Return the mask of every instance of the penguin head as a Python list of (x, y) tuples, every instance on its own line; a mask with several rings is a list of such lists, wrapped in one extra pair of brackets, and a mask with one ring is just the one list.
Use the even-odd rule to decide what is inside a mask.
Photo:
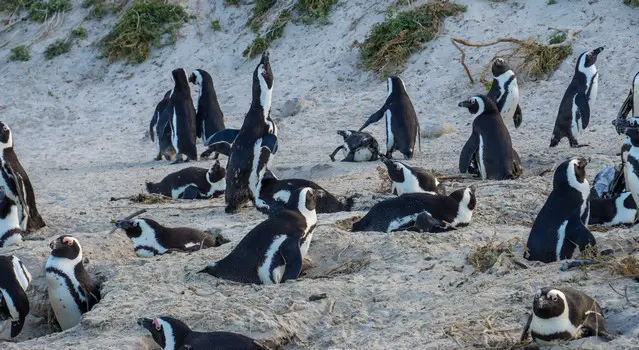
[(50, 243), (51, 252), (51, 256), (59, 258), (65, 258), (71, 260), (82, 259), (82, 249), (79, 242), (76, 238), (69, 235), (62, 235)]
[(404, 182), (405, 178), (404, 176), (404, 172), (403, 170), (407, 167), (402, 163), (388, 158), (384, 155), (380, 154), (380, 159), (386, 166), (389, 178), (392, 182), (396, 182), (400, 183)]
[(309, 187), (304, 187), (296, 189), (292, 192), (288, 202), (286, 205), (286, 209), (294, 210), (302, 213), (303, 214), (310, 212), (314, 213), (316, 209), (316, 196), (320, 196), (323, 191), (319, 190), (314, 190)]
[(274, 78), (270, 63), (269, 53), (268, 51), (263, 53), (262, 57), (253, 74), (253, 102), (259, 102), (261, 106), (265, 108), (270, 108), (270, 98), (272, 93)]
[(387, 89), (388, 95), (386, 96), (390, 96), (392, 93), (399, 94), (407, 94), (403, 80), (398, 76), (392, 75), (394, 76), (390, 76), (387, 80)]
[(9, 127), (5, 122), (1, 121), (0, 122), (0, 144), (1, 148), (9, 148), (13, 147), (12, 133)]
[(143, 227), (141, 227), (141, 222), (147, 223), (147, 227), (151, 223), (158, 224), (151, 220), (139, 218), (140, 219), (125, 219), (116, 221), (115, 226), (125, 231), (126, 235), (130, 238), (139, 237), (142, 235)]
[(465, 208), (471, 211), (473, 211), (476, 205), (475, 189), (474, 186), (473, 186), (457, 190), (452, 193), (448, 196), (454, 199), (458, 202), (460, 207)]
[(538, 317), (546, 319), (556, 317), (562, 314), (565, 310), (567, 303), (565, 294), (559, 290), (550, 287), (546, 287), (537, 291), (534, 298), (533, 309), (534, 314)]
[(491, 70), (494, 77), (497, 77), (510, 70), (510, 68), (508, 64), (504, 59), (500, 57), (495, 59), (492, 65)]
[(587, 159), (583, 157), (574, 157), (559, 165), (555, 172), (553, 182), (553, 188), (560, 188), (567, 185), (579, 191), (589, 191), (589, 185), (586, 179), (586, 173), (585, 168), (588, 163)]
[(137, 321), (138, 325), (142, 326), (150, 332), (155, 342), (163, 349), (177, 349), (182, 347), (185, 339), (192, 330), (183, 322), (171, 317), (160, 317), (155, 319), (143, 318), (139, 318)]
[(471, 114), (475, 117), (487, 112), (494, 112), (498, 110), (494, 103), (487, 96), (483, 95), (474, 95), (476, 96), (471, 96), (468, 100), (460, 102), (457, 106), (467, 108)]
[(172, 75), (171, 76), (174, 83), (174, 92), (178, 91), (181, 92), (188, 93), (188, 97), (190, 98), (190, 94), (189, 81), (187, 73), (183, 68), (179, 68), (172, 71)]
[(188, 81), (193, 84), (201, 86), (203, 82), (203, 75), (205, 74), (209, 74), (204, 71), (199, 69), (197, 69), (193, 71), (189, 77)]
[(585, 52), (581, 54), (578, 61), (577, 70), (582, 71), (588, 68), (596, 63), (598, 55), (604, 50), (603, 46), (598, 48), (590, 51)]
[(630, 139), (631, 142), (634, 147), (639, 147), (639, 127), (627, 127), (624, 132)]
[(215, 162), (208, 171), (206, 177), (207, 175), (207, 178), (208, 182), (212, 184), (220, 181), (225, 179), (226, 172), (225, 168), (222, 167), (218, 159)]
[(354, 130), (339, 130), (338, 129), (337, 134), (343, 137), (344, 139), (345, 140), (355, 132), (357, 132)]

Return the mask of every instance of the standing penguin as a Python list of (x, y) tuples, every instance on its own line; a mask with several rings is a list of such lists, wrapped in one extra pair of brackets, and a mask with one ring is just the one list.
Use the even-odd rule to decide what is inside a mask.
[(576, 247), (582, 251), (589, 245), (594, 246), (596, 241), (593, 235), (585, 226), (589, 220), (589, 208), (588, 199), (590, 192), (585, 170), (587, 159), (580, 157), (576, 157), (562, 163), (554, 172), (553, 189), (534, 222), (527, 241), (528, 252), (524, 254), (527, 259), (533, 261), (551, 262), (571, 258)]
[(632, 128), (627, 128), (625, 133), (630, 139), (632, 147), (629, 149), (626, 163), (624, 167), (624, 176), (627, 190), (631, 192), (635, 203), (639, 203), (639, 127)]
[(226, 184), (225, 177), (226, 171), (221, 166), (218, 160), (208, 169), (197, 167), (188, 167), (168, 175), (158, 183), (147, 182), (146, 186), (149, 193), (154, 193), (159, 194), (176, 199), (206, 199), (215, 197), (223, 194)]
[(503, 58), (497, 58), (493, 63), (492, 67), (493, 81), (487, 96), (495, 103), (500, 113), (504, 120), (508, 120), (512, 119), (516, 128), (520, 127), (522, 120), (522, 113), (519, 104), (519, 92), (517, 80), (515, 75)]
[[(621, 107), (616, 120), (612, 123), (617, 127), (617, 132), (620, 134), (624, 132), (626, 127), (639, 127), (639, 71), (633, 79), (633, 85), (630, 90), (629, 94)], [(628, 153), (632, 145), (630, 137), (626, 136), (621, 150), (622, 156), (622, 163), (626, 162)], [(630, 113), (630, 118), (627, 117)]]
[(162, 114), (168, 106), (170, 101), (169, 99), (172, 91), (168, 90), (165, 94), (162, 100), (157, 104), (152, 118), (150, 124), (150, 134), (151, 140), (155, 142), (158, 152), (155, 160), (161, 160), (163, 156), (167, 160), (172, 160), (175, 156), (176, 151), (172, 144), (171, 137), (171, 132), (167, 127), (159, 131), (158, 123)]
[(362, 127), (357, 131), (361, 131), (371, 124), (381, 120), (385, 115), (386, 119), (387, 153), (386, 151), (386, 158), (392, 158), (392, 153), (396, 150), (400, 151), (406, 159), (412, 159), (414, 152), (415, 143), (420, 134), (420, 129), (418, 120), (412, 103), (407, 93), (402, 79), (397, 76), (392, 76), (387, 79), (387, 87), (388, 93), (387, 98), (384, 104), (378, 111), (371, 115)]
[(22, 241), (22, 230), (20, 227), (19, 222), (18, 207), (14, 201), (6, 195), (3, 187), (0, 187), (0, 248), (7, 246), (20, 244)]
[[(226, 170), (226, 180), (225, 201), (227, 205), (225, 211), (233, 214), (242, 204), (259, 197), (261, 181), (271, 156), (277, 149), (277, 128), (270, 114), (274, 78), (271, 68), (268, 52), (265, 52), (253, 73), (252, 94), (252, 104), (238, 133), (231, 129), (221, 131), (212, 136), (207, 142), (207, 147), (217, 143), (225, 143), (232, 144)], [(268, 205), (258, 199), (254, 204), (258, 207), (268, 209)]]
[(592, 107), (597, 97), (598, 85), (598, 73), (595, 65), (598, 56), (604, 49), (602, 46), (594, 50), (582, 53), (578, 58), (574, 76), (562, 99), (556, 119), (552, 137), (550, 147), (555, 147), (564, 137), (568, 137), (570, 146), (574, 148), (588, 145), (579, 145), (577, 137), (582, 129), (586, 129), (589, 123)]
[(437, 179), (434, 175), (422, 168), (409, 166), (401, 162), (392, 160), (382, 156), (381, 159), (386, 166), (389, 178), (391, 182), (391, 192), (400, 196), (405, 193), (429, 193), (445, 195), (445, 188)]
[[(199, 90), (196, 120), (196, 136), (204, 143), (213, 135), (218, 132), (225, 129), (224, 116), (219, 104), (211, 75), (207, 72), (200, 69), (195, 69), (189, 77), (189, 82), (199, 86)], [(210, 154), (207, 149), (200, 157), (207, 158)]]
[(63, 331), (76, 326), (80, 321), (81, 315), (91, 310), (100, 300), (100, 292), (91, 279), (83, 265), (82, 249), (77, 239), (68, 235), (63, 235), (50, 243), (51, 254), (47, 261), (45, 268), (49, 299), (57, 320)]
[(21, 165), (13, 148), (13, 143), (12, 132), (5, 122), (0, 121), (0, 146), (2, 150), (0, 161), (0, 170), (2, 174), (0, 181), (0, 186), (4, 187), (6, 195), (14, 201), (19, 206), (18, 211), (20, 223), (20, 227), (24, 230), (32, 231), (40, 229), (46, 225), (37, 210), (35, 195), (33, 188), (25, 170)]
[(25, 319), (30, 310), (29, 301), (26, 292), (26, 290), (32, 278), (30, 273), (21, 261), (16, 256), (0, 256), (0, 321), (11, 320), (11, 330), (10, 337), (16, 337), (20, 333), (24, 325)]
[(365, 132), (360, 132), (352, 130), (338, 130), (337, 134), (343, 137), (344, 141), (343, 145), (337, 147), (329, 157), (332, 161), (335, 161), (335, 155), (342, 149), (346, 154), (345, 158), (341, 161), (346, 162), (360, 162), (377, 160), (379, 155), (379, 148), (378, 143), (374, 137), (370, 134)]
[(163, 135), (167, 127), (170, 128), (172, 145), (177, 153), (177, 159), (174, 164), (184, 162), (184, 156), (186, 156), (186, 161), (193, 160), (197, 160), (196, 137), (196, 114), (191, 95), (187, 74), (184, 69), (179, 68), (172, 71), (172, 79), (174, 82), (174, 87), (170, 95), (168, 104), (160, 116), (158, 123), (158, 128), (157, 135)]
[(496, 105), (486, 95), (477, 95), (459, 103), (459, 107), (466, 107), (474, 117), (472, 134), (461, 151), (459, 162), (459, 172), (464, 173), (468, 172), (472, 161), (476, 160), (478, 171), (482, 179), (488, 179), (501, 180), (518, 178), (523, 172), (519, 157), (513, 148), (510, 136)]

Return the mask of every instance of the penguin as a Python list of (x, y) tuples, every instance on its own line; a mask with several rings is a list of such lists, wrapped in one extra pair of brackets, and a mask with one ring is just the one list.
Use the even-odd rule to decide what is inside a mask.
[(45, 270), (48, 287), (48, 296), (56, 318), (63, 331), (75, 326), (80, 322), (82, 314), (91, 310), (101, 299), (100, 291), (93, 282), (83, 265), (82, 249), (77, 239), (69, 235), (62, 235), (50, 243), (51, 254), (46, 263)]
[(571, 288), (563, 288), (545, 287), (536, 292), (533, 304), (533, 312), (529, 317), (521, 336), (521, 342), (525, 341), (530, 334), (535, 342), (545, 345), (552, 345), (556, 341), (566, 341), (593, 336), (599, 336), (607, 340), (614, 338), (607, 330), (604, 321), (604, 314), (598, 303), (588, 295)]
[[(219, 104), (211, 75), (207, 72), (201, 69), (195, 69), (189, 77), (189, 82), (199, 87), (198, 101), (196, 119), (196, 135), (203, 143), (217, 132), (225, 129), (224, 116)], [(201, 158), (209, 158), (210, 154), (208, 150), (202, 153)]]
[(546, 202), (535, 219), (527, 241), (527, 251), (523, 256), (532, 261), (541, 261), (546, 263), (571, 258), (576, 247), (583, 251), (588, 245), (595, 246), (596, 241), (593, 235), (585, 226), (589, 221), (589, 212), (588, 199), (590, 190), (586, 176), (585, 168), (588, 162), (585, 158), (575, 157), (560, 164), (554, 173), (553, 188)]
[(335, 155), (341, 150), (345, 151), (346, 155), (342, 162), (357, 162), (374, 161), (378, 159), (379, 151), (378, 143), (372, 135), (366, 132), (360, 132), (353, 130), (338, 130), (337, 134), (343, 137), (344, 141), (343, 145), (337, 147), (329, 157), (334, 163), (335, 159)]
[(631, 192), (635, 203), (639, 203), (639, 127), (632, 128), (626, 128), (625, 134), (630, 138), (632, 147), (629, 149), (626, 163), (624, 167), (624, 177), (627, 190)]
[(556, 119), (552, 137), (550, 147), (556, 147), (563, 137), (569, 138), (570, 147), (581, 147), (589, 145), (579, 145), (577, 137), (582, 129), (586, 129), (589, 123), (592, 107), (596, 100), (598, 89), (598, 72), (595, 65), (598, 56), (604, 49), (602, 46), (594, 50), (585, 52), (580, 55), (577, 61), (573, 78), (562, 99)]
[(145, 218), (138, 218), (127, 220), (118, 220), (115, 224), (116, 227), (122, 229), (131, 240), (134, 246), (134, 250), (139, 257), (146, 258), (164, 254), (170, 251), (183, 251), (190, 252), (221, 245), (212, 235), (193, 228), (181, 227), (173, 228), (165, 227), (153, 220)]
[(177, 151), (177, 160), (172, 164), (183, 163), (186, 156), (186, 161), (193, 160), (197, 160), (196, 137), (196, 114), (191, 95), (187, 74), (183, 68), (179, 68), (172, 71), (172, 79), (174, 83), (174, 87), (170, 95), (168, 105), (161, 114), (158, 121), (158, 128), (157, 135), (163, 135), (167, 127), (170, 129), (172, 146)]
[(143, 327), (150, 332), (155, 342), (164, 350), (193, 349), (224, 350), (259, 350), (266, 349), (252, 339), (241, 334), (226, 332), (201, 332), (193, 331), (183, 322), (175, 318), (163, 316), (155, 319), (141, 318), (137, 320), (138, 325)]
[(612, 226), (624, 224), (625, 225), (632, 225), (637, 217), (637, 206), (630, 192), (624, 192), (613, 198), (592, 198), (592, 194), (590, 201), (590, 217), (588, 223), (590, 225), (595, 225)]
[(218, 160), (208, 170), (204, 168), (194, 167), (189, 167), (170, 174), (157, 183), (147, 182), (146, 186), (149, 193), (159, 194), (176, 199), (204, 199), (213, 198), (223, 194), (226, 186), (225, 173), (225, 169), (221, 166)]
[[(624, 132), (626, 127), (639, 127), (639, 71), (633, 79), (633, 85), (630, 90), (630, 92), (620, 109), (617, 118), (613, 123), (616, 127), (618, 133), (620, 134)], [(622, 146), (621, 152), (622, 156), (622, 163), (626, 163), (628, 153), (632, 145), (630, 137), (626, 137)], [(631, 118), (627, 118), (630, 113)]]
[(22, 230), (19, 223), (18, 207), (14, 201), (6, 195), (3, 187), (0, 187), (0, 248), (13, 245), (19, 245), (22, 241)]
[(486, 95), (478, 95), (470, 97), (467, 101), (460, 102), (457, 106), (467, 108), (474, 118), (473, 122), (472, 133), (461, 152), (459, 162), (459, 172), (464, 173), (469, 172), (472, 162), (476, 160), (478, 171), (482, 179), (504, 180), (518, 178), (523, 172), (520, 159), (517, 153), (512, 147), (510, 135), (495, 104)]
[(281, 210), (256, 226), (242, 239), (229, 255), (219, 261), (211, 263), (199, 272), (206, 273), (216, 277), (241, 283), (264, 284), (277, 284), (298, 278), (302, 268), (302, 261), (306, 257), (312, 237), (312, 232), (317, 222), (315, 207), (314, 191), (310, 188), (295, 190), (286, 209)]
[(391, 184), (391, 192), (400, 196), (405, 193), (428, 193), (445, 195), (445, 187), (437, 179), (434, 175), (422, 168), (409, 166), (401, 162), (397, 161), (381, 156), (382, 161), (386, 167)]
[(519, 90), (516, 76), (509, 66), (503, 58), (497, 58), (493, 63), (491, 68), (494, 78), (490, 89), (487, 96), (495, 103), (500, 113), (504, 120), (513, 120), (515, 128), (520, 127), (522, 120), (522, 113), (519, 104)]
[[(248, 201), (259, 197), (261, 181), (271, 156), (277, 151), (277, 128), (270, 114), (274, 78), (271, 68), (269, 53), (265, 52), (253, 73), (252, 100), (251, 106), (245, 117), (241, 128), (238, 133), (231, 129), (220, 131), (207, 140), (206, 146), (211, 146), (217, 143), (225, 143), (231, 145), (226, 171), (226, 188), (225, 193), (226, 213), (235, 213), (239, 207)], [(267, 205), (258, 199), (254, 204), (257, 208), (268, 209)]]
[(170, 100), (169, 100), (172, 91), (168, 90), (165, 94), (162, 100), (157, 104), (152, 118), (150, 124), (150, 136), (152, 141), (156, 143), (158, 153), (155, 160), (161, 160), (163, 156), (167, 161), (174, 159), (176, 152), (171, 141), (171, 131), (167, 128), (159, 131), (158, 124), (161, 115), (168, 106)]
[(24, 231), (33, 231), (38, 230), (46, 225), (44, 221), (41, 217), (37, 209), (35, 195), (32, 185), (26, 172), (20, 163), (13, 148), (13, 139), (11, 130), (6, 123), (0, 121), (0, 146), (2, 150), (0, 157), (0, 170), (2, 174), (0, 178), (0, 186), (4, 187), (6, 195), (14, 201), (18, 206), (18, 211), (20, 223), (20, 228)]
[(26, 293), (28, 286), (31, 281), (32, 277), (23, 263), (15, 256), (4, 256), (0, 255), (0, 321), (10, 320), (11, 324), (11, 329), (10, 336), (13, 338), (19, 335), (24, 325), (26, 317), (30, 310), (29, 300)]
[(376, 203), (363, 218), (353, 224), (352, 232), (365, 231), (389, 232), (408, 229), (415, 227), (415, 222), (418, 216), (424, 215), (421, 220), (428, 219), (434, 232), (443, 232), (466, 226), (470, 223), (476, 203), (474, 189), (468, 188), (456, 190), (447, 196), (427, 193), (407, 193), (395, 198)]
[(404, 155), (405, 159), (413, 159), (416, 137), (421, 144), (420, 127), (414, 108), (405, 88), (404, 82), (397, 76), (392, 76), (387, 79), (387, 87), (388, 93), (387, 98), (384, 104), (378, 111), (371, 115), (362, 127), (357, 131), (361, 131), (371, 124), (377, 122), (386, 116), (386, 125), (387, 147), (386, 158), (392, 158), (392, 153), (397, 150)]

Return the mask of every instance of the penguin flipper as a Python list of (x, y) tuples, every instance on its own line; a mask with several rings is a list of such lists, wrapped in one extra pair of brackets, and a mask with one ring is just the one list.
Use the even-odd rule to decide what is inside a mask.
[(153, 142), (155, 142), (155, 127), (158, 122), (159, 116), (160, 113), (156, 110), (154, 113), (149, 126), (150, 137)]
[(585, 332), (593, 336), (598, 336), (607, 340), (611, 340), (614, 339), (614, 336), (610, 334), (607, 330), (604, 325), (604, 317), (600, 313), (595, 310), (591, 310), (586, 312), (586, 316), (582, 324), (582, 332)]
[(375, 123), (382, 119), (387, 108), (387, 104), (383, 104), (385, 105), (380, 109), (369, 117), (365, 123), (358, 131), (361, 131), (371, 124)]
[(225, 129), (220, 131), (219, 131), (208, 138), (204, 144), (204, 146), (211, 146), (214, 144), (223, 142), (232, 145), (240, 130), (236, 129)]
[(575, 99), (576, 106), (577, 105), (582, 124), (582, 129), (586, 129), (589, 123), (590, 114), (590, 110), (588, 100), (585, 94), (578, 93)]
[(28, 298), (24, 290), (17, 284), (5, 289), (0, 289), (1, 296), (6, 300), (12, 301), (13, 307), (9, 309), (10, 318), (12, 319), (11, 324), (11, 338), (17, 337), (21, 331), (24, 325), (24, 320), (30, 309)]
[(285, 271), (280, 282), (281, 283), (285, 282), (288, 280), (294, 280), (298, 278), (302, 270), (302, 265), (303, 261), (300, 249), (300, 242), (299, 237), (290, 237), (285, 240), (280, 248), (280, 254), (285, 262)]
[(474, 153), (478, 150), (479, 146), (479, 138), (477, 133), (473, 132), (462, 149), (460, 156), (459, 163), (459, 169), (460, 173), (467, 173)]
[(277, 152), (278, 146), (277, 140), (277, 136), (276, 136), (272, 134), (264, 134), (266, 135), (262, 136), (262, 141), (261, 146), (262, 148), (266, 148), (272, 153), (270, 154), (274, 154)]
[(584, 251), (588, 245), (595, 247), (596, 243), (596, 239), (583, 223), (579, 212), (577, 212), (570, 220), (567, 226), (566, 231), (566, 235), (567, 239), (568, 239), (579, 247), (580, 251)]
[(189, 185), (189, 186), (185, 188), (182, 195), (182, 199), (189, 200), (197, 199), (200, 193), (199, 189), (197, 186), (193, 185)]
[(329, 156), (329, 157), (334, 163), (335, 159), (335, 155), (341, 150), (344, 149), (344, 145), (337, 147)]
[(417, 216), (415, 221), (415, 225), (423, 232), (441, 232), (450, 230), (451, 228), (447, 223), (439, 219), (435, 218), (427, 212), (424, 212)]
[(158, 120), (156, 126), (156, 137), (161, 138), (169, 124), (172, 116), (172, 113), (174, 110), (173, 106), (167, 106), (159, 115)]
[(518, 104), (514, 113), (513, 118), (515, 128), (517, 128), (521, 125), (523, 118), (521, 109), (519, 104)]
[(534, 315), (530, 314), (525, 326), (523, 330), (520, 338), (520, 342), (527, 340), (529, 334), (530, 326), (532, 322), (533, 316)]

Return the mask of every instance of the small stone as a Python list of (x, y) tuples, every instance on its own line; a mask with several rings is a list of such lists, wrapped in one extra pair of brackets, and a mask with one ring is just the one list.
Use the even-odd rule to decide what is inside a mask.
[(451, 124), (447, 123), (441, 124), (429, 124), (422, 127), (422, 137), (428, 139), (433, 139), (438, 138), (444, 135), (454, 133), (455, 131)]

